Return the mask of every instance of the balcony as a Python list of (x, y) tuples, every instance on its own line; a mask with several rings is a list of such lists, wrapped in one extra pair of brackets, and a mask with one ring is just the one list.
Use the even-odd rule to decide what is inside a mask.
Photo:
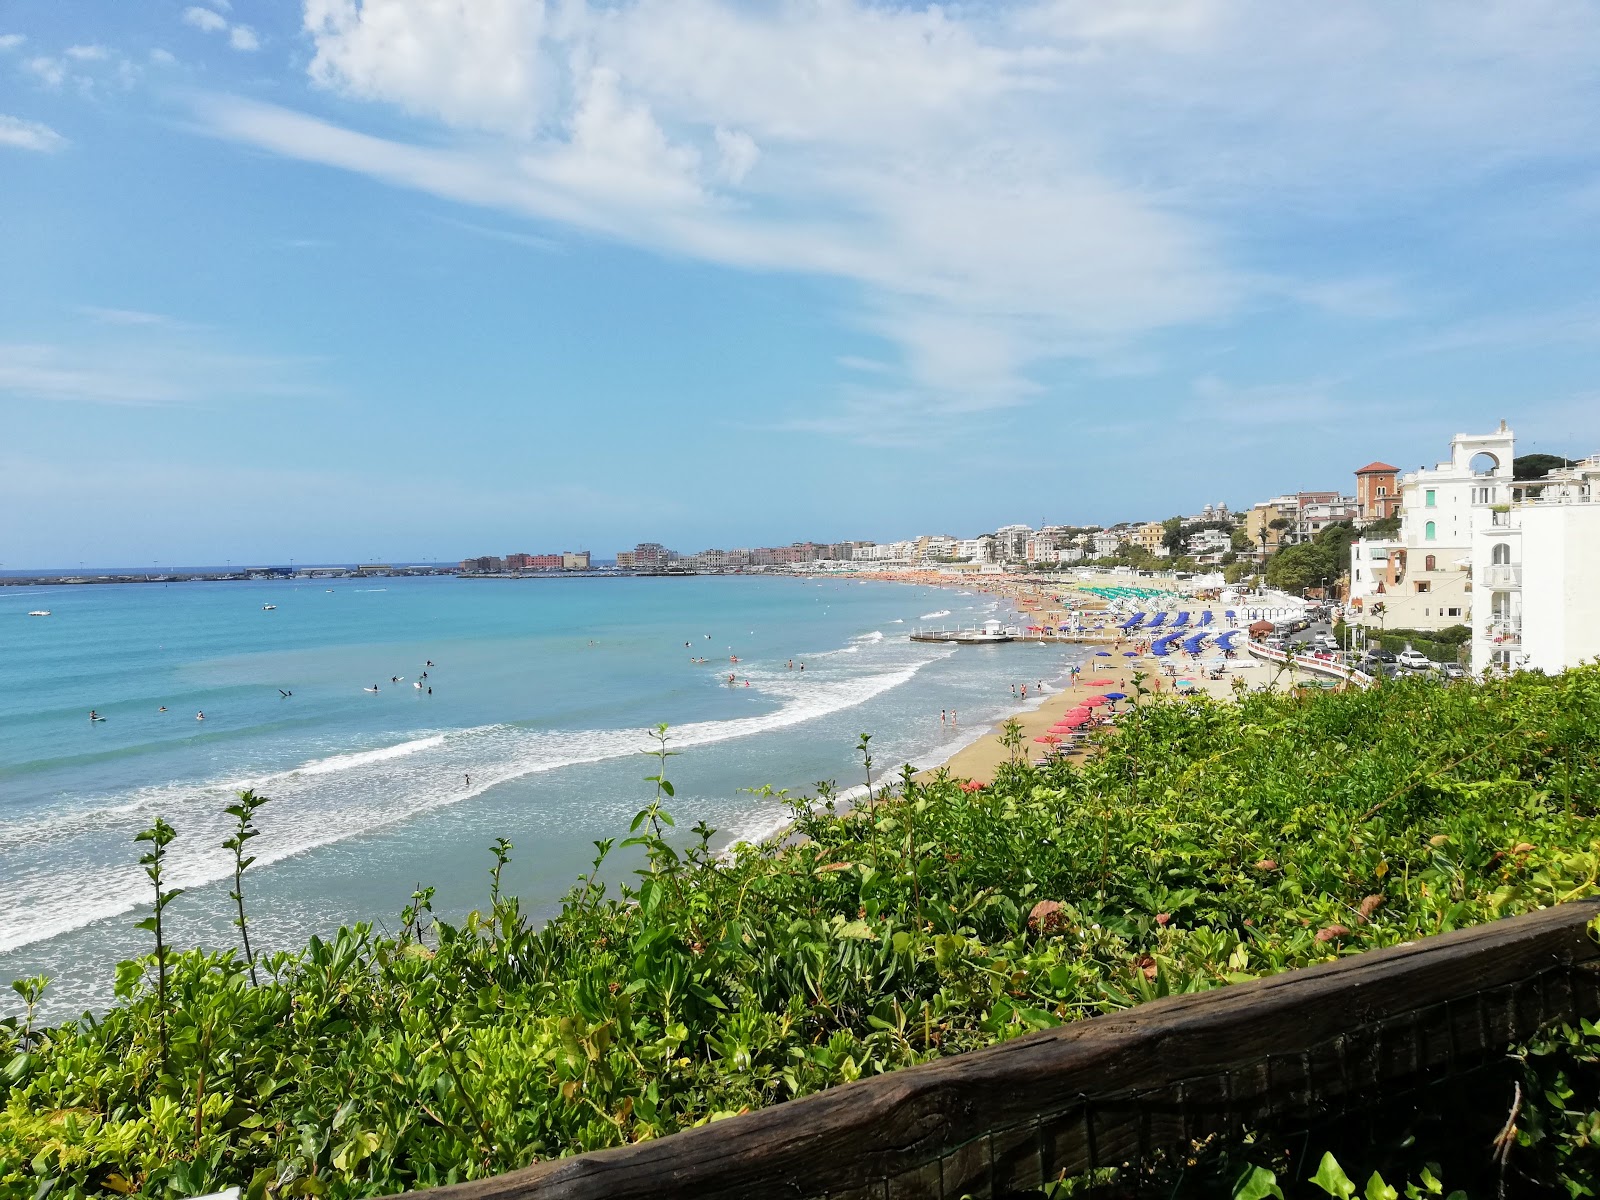
[(1522, 623), (1520, 616), (1492, 620), (1484, 629), (1485, 636), (1489, 641), (1501, 646), (1520, 644)]
[(1484, 581), (1487, 586), (1494, 588), (1521, 588), (1521, 564), (1491, 564), (1484, 569)]

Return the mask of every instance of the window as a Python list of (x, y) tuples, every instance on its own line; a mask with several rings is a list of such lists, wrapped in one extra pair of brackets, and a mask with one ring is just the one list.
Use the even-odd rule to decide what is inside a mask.
[(1379, 497), (1383, 497), (1387, 496), (1387, 487), (1383, 485), (1379, 485), (1377, 489), (1377, 494)]
[(1417, 581), (1415, 584), (1415, 589), (1418, 594), (1430, 592), (1430, 585), (1428, 581)]
[(1429, 572), (1436, 570), (1436, 555), (1428, 554), (1425, 558), (1425, 562), (1424, 569)]
[(1434, 507), (1436, 503), (1436, 494), (1434, 489), (1427, 489), (1425, 492), (1425, 507)]
[(1488, 504), (1492, 502), (1494, 497), (1494, 488), (1485, 486), (1483, 487), (1475, 487), (1473, 490), (1473, 504)]
[[(1436, 524), (1432, 521), (1428, 521), (1425, 526), (1425, 540), (1431, 541), (1436, 539)], [(1431, 500), (1432, 493), (1430, 491), (1429, 495)]]
[(1446, 616), (1457, 617), (1461, 616), (1462, 610), (1458, 607), (1453, 607), (1448, 609)]
[(1493, 565), (1509, 565), (1511, 560), (1509, 543), (1496, 543), (1492, 550), (1491, 561)]

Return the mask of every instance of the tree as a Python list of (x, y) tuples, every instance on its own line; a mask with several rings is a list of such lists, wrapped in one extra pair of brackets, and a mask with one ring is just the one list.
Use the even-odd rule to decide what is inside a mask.
[(1231, 549), (1238, 552), (1250, 551), (1252, 540), (1243, 525), (1232, 528), (1231, 533)]
[(1397, 512), (1386, 517), (1368, 523), (1361, 531), (1362, 536), (1373, 539), (1392, 539), (1399, 536), (1401, 525), (1401, 515)]
[(1574, 461), (1557, 455), (1542, 453), (1534, 453), (1515, 457), (1513, 461), (1513, 478), (1517, 481), (1526, 481), (1542, 479), (1549, 471), (1574, 465)]
[(1177, 554), (1182, 550), (1183, 530), (1183, 522), (1181, 517), (1175, 516), (1163, 521), (1163, 535), (1162, 544), (1172, 554)]
[(1272, 556), (1266, 566), (1266, 579), (1269, 586), (1297, 595), (1318, 584), (1327, 576), (1325, 549), (1313, 543), (1302, 543), (1284, 547)]

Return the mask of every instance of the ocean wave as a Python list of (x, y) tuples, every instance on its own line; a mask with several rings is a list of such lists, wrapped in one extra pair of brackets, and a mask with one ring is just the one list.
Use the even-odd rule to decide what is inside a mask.
[(423, 750), (442, 745), (445, 739), (443, 734), (416, 739), (376, 750), (337, 755), (303, 765), (283, 774), (318, 775), (334, 773), (413, 754)]
[(870, 644), (883, 641), (885, 636), (882, 631), (874, 631), (869, 633), (853, 637), (849, 639), (852, 643), (866, 643)]
[[(129, 851), (132, 835), (159, 813), (180, 831), (167, 853), (170, 885), (194, 889), (230, 877), (232, 857), (219, 847), (233, 825), (224, 810), (239, 789), (252, 786), (271, 795), (259, 839), (252, 843), (259, 865), (267, 865), (473, 798), (498, 784), (537, 773), (633, 755), (648, 746), (647, 729), (537, 730), (501, 724), (410, 736), (392, 745), (316, 757), (291, 769), (250, 778), (232, 775), (198, 783), (157, 785), (114, 797), (69, 815), (15, 823), (0, 829), (0, 953), (42, 941), (130, 911), (147, 902), (148, 884)], [(727, 720), (688, 723), (672, 728), (673, 747), (684, 749), (773, 732), (857, 706), (909, 681), (940, 653), (887, 669), (838, 678), (784, 671), (775, 678), (759, 680), (752, 690), (778, 704), (769, 711)]]
[(950, 616), (952, 610), (945, 609), (931, 612), (922, 615), (919, 619), (925, 620)]

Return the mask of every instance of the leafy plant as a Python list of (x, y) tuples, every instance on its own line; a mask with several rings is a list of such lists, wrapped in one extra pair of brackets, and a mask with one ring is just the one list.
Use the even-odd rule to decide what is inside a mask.
[(155, 941), (155, 959), (158, 983), (156, 1005), (158, 1027), (160, 1067), (165, 1074), (169, 1064), (167, 977), (167, 954), (163, 934), (163, 920), (165, 908), (182, 893), (182, 889), (163, 889), (166, 848), (177, 835), (175, 830), (161, 817), (157, 817), (151, 826), (139, 832), (135, 838), (136, 843), (149, 843), (150, 848), (138, 859), (153, 887), (152, 915), (137, 923), (137, 927), (152, 933)]
[(234, 888), (228, 895), (236, 904), (238, 915), (234, 922), (240, 932), (244, 955), (253, 987), (259, 985), (255, 967), (255, 958), (250, 946), (242, 887), (243, 872), (254, 862), (254, 856), (244, 854), (247, 843), (259, 834), (253, 822), (255, 812), (269, 801), (267, 797), (257, 795), (252, 788), (239, 792), (237, 803), (224, 810), (236, 819), (237, 825), (232, 835), (222, 843), (222, 847), (232, 852), (234, 859)]

